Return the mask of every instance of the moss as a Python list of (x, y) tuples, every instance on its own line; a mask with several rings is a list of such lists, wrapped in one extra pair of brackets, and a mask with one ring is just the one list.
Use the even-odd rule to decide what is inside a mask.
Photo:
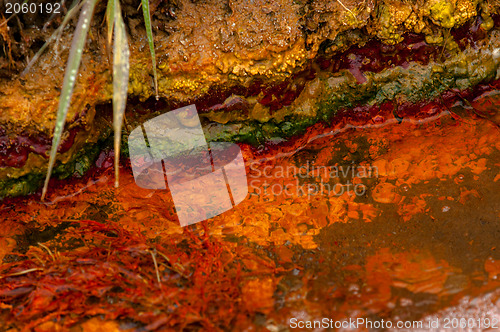
[(478, 1), (468, 0), (457, 1), (454, 17), (455, 22), (455, 26), (464, 24), (466, 22), (471, 18), (477, 15), (477, 10), (476, 10), (478, 3)]
[(353, 7), (355, 8), (350, 9), (350, 11), (344, 10), (342, 14), (342, 20), (344, 24), (351, 27), (355, 27), (361, 24), (362, 22), (357, 18), (362, 15), (362, 9), (357, 7)]
[[(379, 105), (390, 100), (406, 101), (413, 103), (425, 100), (432, 100), (445, 91), (455, 88), (462, 90), (472, 87), (483, 81), (494, 79), (499, 65), (499, 60), (492, 55), (492, 49), (499, 46), (497, 39), (491, 38), (490, 48), (481, 51), (471, 50), (455, 55), (442, 64), (434, 63), (423, 65), (413, 63), (406, 69), (399, 67), (389, 68), (379, 73), (364, 72), (367, 82), (358, 85), (349, 70), (338, 73), (321, 73), (313, 80), (308, 82), (299, 97), (289, 106), (284, 107), (274, 113), (261, 104), (255, 104), (252, 111), (245, 115), (241, 112), (225, 113), (225, 117), (221, 119), (220, 114), (214, 113), (203, 113), (202, 118), (208, 142), (223, 141), (247, 143), (257, 145), (301, 134), (310, 126), (321, 121), (328, 122), (343, 108), (351, 108), (358, 105)], [(94, 144), (88, 144), (75, 155), (75, 159), (65, 164), (58, 163), (53, 175), (59, 178), (83, 175), (93, 163), (101, 147), (112, 145), (111, 138)], [(0, 181), (0, 197), (24, 195), (36, 191), (44, 177), (43, 170), (15, 179)], [(127, 134), (122, 137), (122, 154), (128, 155)], [(222, 124), (216, 121), (222, 120)]]
[[(63, 179), (73, 176), (80, 177), (84, 175), (92, 166), (96, 159), (102, 146), (106, 146), (111, 144), (111, 138), (101, 140), (97, 143), (91, 143), (86, 145), (79, 151), (75, 154), (74, 159), (66, 163), (58, 163), (54, 169), (53, 174), (54, 178)], [(44, 168), (37, 171), (18, 178), (10, 179), (0, 180), (0, 199), (7, 197), (14, 197), (27, 195), (36, 192), (40, 187), (44, 181), (45, 175)]]

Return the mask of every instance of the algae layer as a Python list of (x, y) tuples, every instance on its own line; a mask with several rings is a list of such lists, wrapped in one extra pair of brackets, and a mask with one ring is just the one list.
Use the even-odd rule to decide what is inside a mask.
[[(155, 114), (195, 102), (202, 115), (210, 140), (234, 141), (258, 144), (292, 136), (319, 121), (331, 121), (338, 110), (363, 105), (379, 105), (385, 102), (412, 103), (432, 99), (451, 89), (464, 90), (497, 78), (500, 44), (495, 16), (500, 8), (499, 1), (444, 0), (400, 1), (307, 1), (293, 0), (221, 1), (215, 0), (199, 1), (180, 0), (176, 1), (158, 1), (150, 3), (159, 77), (158, 84), (162, 108), (138, 112), (131, 106), (127, 112), (128, 128)], [(62, 33), (56, 44), (48, 48), (26, 75), (20, 75), (28, 61), (63, 21), (62, 15), (49, 18), (27, 14), (5, 22), (8, 18), (0, 17), (0, 197), (23, 195), (36, 191), (46, 171), (59, 94), (76, 18)], [(57, 161), (56, 176), (82, 175), (90, 166), (110, 134), (109, 114), (103, 110), (110, 104), (112, 84), (103, 20), (107, 2), (99, 2), (92, 22)], [(129, 96), (140, 103), (150, 100), (154, 93), (151, 60), (139, 0), (126, 0), (122, 4), (131, 49)], [(370, 65), (363, 55), (367, 51), (388, 55), (391, 60)], [(324, 60), (343, 65), (323, 67), (320, 62)], [(413, 57), (416, 49), (426, 49), (421, 58)]]

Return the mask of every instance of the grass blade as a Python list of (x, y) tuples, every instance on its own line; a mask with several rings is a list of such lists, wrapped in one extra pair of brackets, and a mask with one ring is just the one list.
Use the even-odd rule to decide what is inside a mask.
[(106, 51), (108, 59), (108, 62), (111, 63), (110, 48), (111, 50), (113, 31), (115, 20), (115, 0), (108, 0), (106, 11), (105, 15), (107, 23), (107, 36)]
[(29, 62), (21, 74), (21, 77), (25, 75), (31, 68), (48, 46), (55, 40), (59, 40), (63, 30), (69, 22), (70, 18), (71, 20), (81, 8), (84, 3), (79, 3), (71, 8), (67, 13), (64, 18), (62, 23), (52, 35), (48, 39)]
[(156, 99), (159, 100), (157, 78), (156, 63), (155, 50), (152, 30), (150, 14), (149, 5), (149, 0), (141, 0), (146, 30), (148, 42), (150, 50), (152, 61), (154, 79), (155, 91)]
[(74, 34), (67, 64), (60, 98), (51, 150), (50, 153), (49, 164), (45, 180), (41, 199), (43, 200), (46, 194), (50, 178), (55, 162), (57, 152), (60, 142), (63, 129), (70, 103), (76, 79), (82, 56), (83, 50), (90, 25), (90, 23), (97, 0), (86, 0), (81, 12), (79, 18)]
[(119, 0), (115, 0), (114, 15), (115, 20), (114, 27), (113, 69), (113, 115), (114, 137), (115, 169), (115, 187), (118, 187), (119, 183), (119, 162), (121, 135), (121, 130), (124, 112), (126, 103), (129, 77), (129, 62), (130, 54), (125, 27), (121, 13)]

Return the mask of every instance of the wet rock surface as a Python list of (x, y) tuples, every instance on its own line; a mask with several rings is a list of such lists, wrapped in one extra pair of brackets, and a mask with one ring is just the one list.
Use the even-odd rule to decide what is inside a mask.
[[(202, 111), (210, 112), (205, 117), (212, 140), (251, 141), (256, 144), (297, 134), (318, 121), (329, 121), (338, 110), (386, 102), (407, 103), (433, 99), (446, 90), (455, 89), (463, 90), (496, 77), (498, 33), (495, 29), (496, 2), (450, 1), (431, 1), (413, 2), (341, 1), (284, 1), (220, 2), (162, 1), (153, 3), (151, 9), (159, 75), (160, 105), (142, 108), (150, 115), (195, 102)], [(1, 26), (2, 36), (0, 111), (0, 180), (5, 188), (0, 196), (25, 194), (37, 189), (37, 185), (24, 185), (27, 176), (38, 177), (45, 172), (64, 69), (73, 28), (67, 28), (56, 45), (49, 48), (31, 70), (23, 76), (18, 75), (43, 41), (55, 31), (63, 16), (57, 15), (47, 22), (29, 15), (10, 20)], [(103, 27), (99, 23), (104, 16), (105, 4), (98, 4), (70, 109), (57, 164), (61, 174), (73, 174), (78, 153), (103, 143), (110, 132), (105, 123), (110, 120), (105, 110), (111, 99), (111, 81)], [(154, 95), (151, 63), (142, 17), (134, 1), (128, 1), (123, 5), (131, 46), (131, 71), (129, 95), (141, 104)], [(229, 105), (232, 95), (242, 98), (243, 102)], [(96, 154), (83, 153), (92, 161)], [(138, 112), (133, 108), (130, 117)]]

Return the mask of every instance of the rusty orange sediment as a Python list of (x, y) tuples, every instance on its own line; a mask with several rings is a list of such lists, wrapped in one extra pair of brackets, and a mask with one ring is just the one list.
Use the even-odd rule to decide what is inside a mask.
[[(247, 199), (230, 211), (204, 222), (183, 228), (178, 225), (170, 193), (137, 188), (128, 165), (121, 168), (122, 186), (115, 191), (111, 167), (80, 180), (70, 181), (51, 192), (46, 203), (28, 199), (9, 200), (2, 203), (2, 285), (0, 292), (4, 321), (11, 326), (38, 326), (39, 331), (78, 325), (85, 330), (103, 324), (112, 329), (143, 326), (162, 329), (199, 326), (208, 330), (246, 327), (286, 327), (291, 317), (338, 319), (369, 316), (375, 319), (419, 319), (431, 313), (456, 305), (465, 297), (480, 297), (498, 288), (500, 269), (497, 251), (500, 213), (498, 207), (498, 184), (500, 180), (500, 134), (492, 116), (489, 121), (460, 105), (452, 115), (445, 107), (439, 108), (431, 118), (408, 117), (400, 123), (394, 118), (352, 127), (319, 124), (293, 140), (261, 150), (242, 144), (250, 188)], [(347, 180), (366, 187), (362, 195), (326, 191), (326, 185), (339, 183), (346, 189)], [(474, 101), (477, 113), (498, 105), (498, 95), (491, 93)], [(155, 253), (161, 278), (159, 285), (150, 253)], [(357, 172), (345, 171), (347, 176), (337, 173), (354, 164)], [(372, 174), (362, 172), (372, 166)]]
[[(95, 23), (83, 62), (59, 155), (61, 179), (53, 179), (46, 202), (38, 201), (37, 185), (29, 186), (45, 169), (64, 61), (48, 51), (25, 79), (5, 68), (22, 69), (24, 58), (14, 52), (15, 63), (0, 62), (0, 196), (34, 195), (0, 200), (0, 329), (9, 331), (180, 330), (289, 330), (292, 317), (300, 320), (366, 318), (388, 321), (445, 318), (457, 312), (465, 315), (498, 318), (500, 259), (498, 248), (500, 233), (500, 163), (499, 24), (497, 2), (428, 0), (414, 5), (405, 2), (305, 1), (267, 2), (179, 1), (153, 4), (158, 60), (160, 101), (150, 101), (153, 93), (149, 53), (133, 8), (123, 7), (131, 21), (131, 76), (125, 133), (152, 116), (192, 103), (197, 104), (210, 141), (237, 141), (246, 161), (249, 195), (240, 205), (216, 217), (184, 228), (179, 226), (170, 192), (138, 188), (125, 153), (121, 161), (120, 188), (113, 188), (113, 150), (104, 142), (110, 131), (109, 117), (110, 81), (99, 22)], [(30, 31), (21, 43), (27, 49), (46, 32)], [(0, 27), (1, 43), (17, 32)], [(60, 43), (68, 44), (72, 34), (69, 28)], [(7, 178), (9, 189), (1, 188)]]

